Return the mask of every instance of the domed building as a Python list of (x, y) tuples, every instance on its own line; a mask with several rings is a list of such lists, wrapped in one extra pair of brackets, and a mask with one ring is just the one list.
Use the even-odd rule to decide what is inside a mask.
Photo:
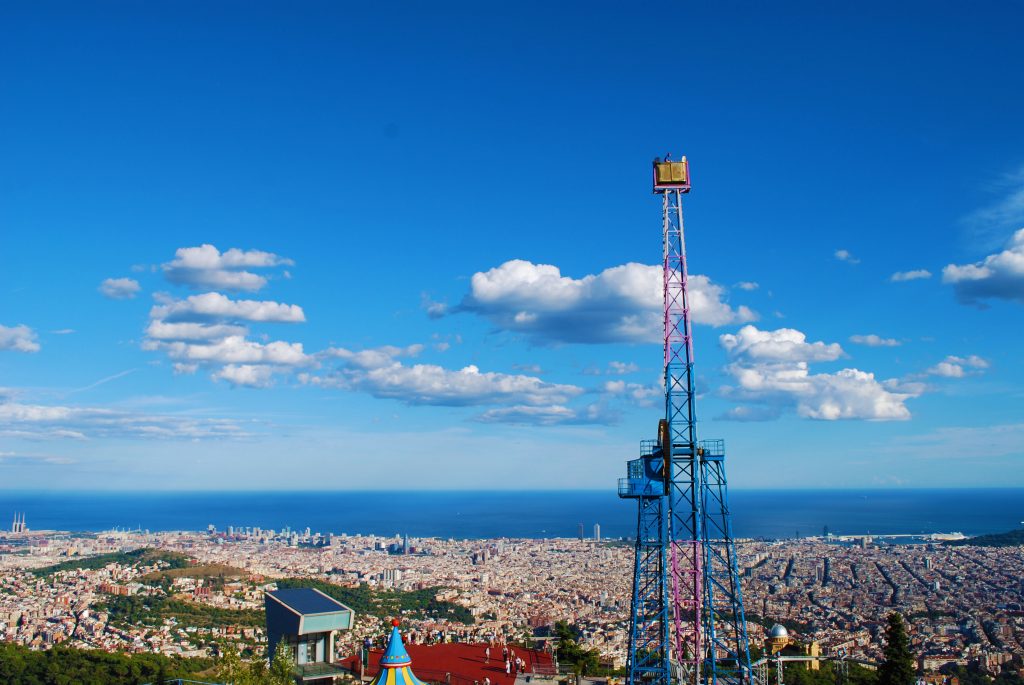
[(793, 643), (793, 638), (790, 636), (788, 631), (783, 625), (776, 623), (771, 629), (765, 641), (767, 650), (769, 655), (773, 655), (780, 651), (787, 646)]

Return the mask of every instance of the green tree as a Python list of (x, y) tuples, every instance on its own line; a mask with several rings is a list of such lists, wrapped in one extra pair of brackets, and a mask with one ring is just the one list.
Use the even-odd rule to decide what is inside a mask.
[(886, 643), (883, 661), (879, 669), (878, 685), (914, 685), (915, 679), (915, 665), (913, 656), (910, 651), (909, 640), (902, 616), (897, 612), (893, 612), (887, 617), (888, 625), (886, 629)]
[(284, 640), (278, 642), (268, 673), (268, 678), (267, 682), (271, 685), (293, 685), (294, 681), (293, 669), (294, 664), (290, 650)]
[(228, 645), (223, 648), (222, 656), (218, 662), (214, 671), (217, 680), (234, 685), (254, 685), (250, 676), (251, 672), (247, 665), (243, 662), (238, 651), (234, 646)]

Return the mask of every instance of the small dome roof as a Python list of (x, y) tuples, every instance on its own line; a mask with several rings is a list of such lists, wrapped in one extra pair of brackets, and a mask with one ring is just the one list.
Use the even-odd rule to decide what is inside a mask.
[(775, 624), (771, 629), (769, 635), (770, 638), (788, 638), (789, 636), (788, 630), (780, 624)]
[(404, 646), (399, 629), (399, 623), (396, 618), (392, 623), (392, 630), (388, 645), (380, 661), (380, 669), (370, 685), (426, 685), (410, 670), (411, 660)]

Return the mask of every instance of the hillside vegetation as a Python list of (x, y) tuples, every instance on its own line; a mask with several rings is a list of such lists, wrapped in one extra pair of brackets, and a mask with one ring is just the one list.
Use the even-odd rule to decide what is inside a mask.
[(1020, 546), (1024, 545), (1024, 529), (1019, 529), (1002, 533), (988, 534), (961, 540), (946, 541), (942, 544), (949, 546), (969, 546), (992, 547), (1005, 547)]
[(140, 565), (151, 565), (159, 561), (164, 562), (170, 569), (186, 568), (191, 565), (188, 557), (179, 553), (148, 548), (144, 548), (127, 552), (112, 553), (83, 558), (76, 558), (49, 566), (35, 569), (31, 572), (38, 577), (43, 577), (61, 571), (81, 569), (86, 570), (98, 569), (112, 563), (117, 563), (125, 566)]
[(430, 588), (412, 591), (390, 590), (375, 590), (364, 584), (354, 587), (345, 587), (319, 580), (303, 578), (289, 578), (276, 581), (279, 588), (315, 588), (349, 607), (358, 614), (375, 616), (384, 619), (405, 615), (415, 618), (444, 618), (466, 624), (474, 624), (474, 617), (465, 606), (449, 601), (440, 601), (435, 598), (439, 588)]

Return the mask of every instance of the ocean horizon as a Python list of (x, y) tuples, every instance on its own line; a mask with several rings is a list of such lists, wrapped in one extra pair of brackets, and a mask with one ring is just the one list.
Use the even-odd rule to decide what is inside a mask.
[[(521, 538), (576, 537), (582, 524), (585, 537), (592, 537), (597, 523), (604, 539), (634, 536), (636, 509), (634, 500), (621, 500), (610, 490), (494, 491), (33, 491), (0, 490), (0, 527), (6, 530), (15, 512), (24, 513), (30, 530), (103, 531), (117, 528), (162, 531), (251, 526), (279, 530), (287, 526), (291, 529), (340, 534), (409, 535), (413, 537), (472, 538), (516, 537)], [(960, 532), (969, 536), (1015, 529), (1024, 522), (1024, 488), (806, 490), (733, 489), (729, 492), (735, 537), (770, 538), (822, 535), (826, 526), (831, 534), (918, 534)]]

